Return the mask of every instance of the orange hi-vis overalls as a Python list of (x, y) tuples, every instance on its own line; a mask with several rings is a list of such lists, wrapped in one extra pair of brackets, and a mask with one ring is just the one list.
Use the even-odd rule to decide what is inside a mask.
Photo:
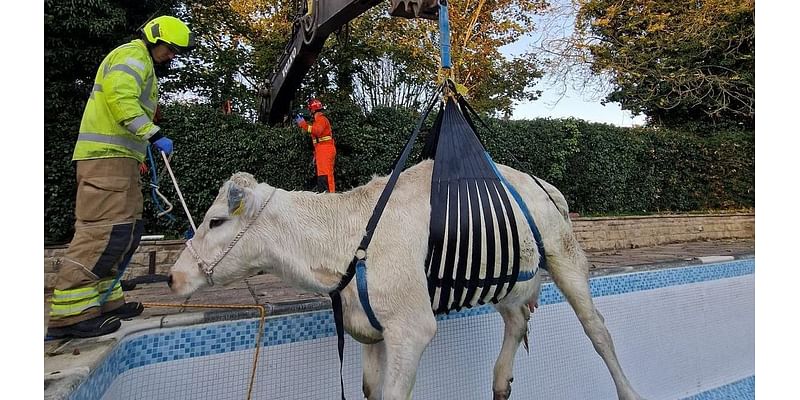
[(314, 149), (315, 164), (318, 181), (326, 182), (328, 192), (335, 193), (334, 168), (336, 153), (336, 149), (329, 120), (320, 111), (313, 114), (313, 123), (308, 124), (305, 120), (301, 120), (298, 125), (302, 129), (310, 133)]

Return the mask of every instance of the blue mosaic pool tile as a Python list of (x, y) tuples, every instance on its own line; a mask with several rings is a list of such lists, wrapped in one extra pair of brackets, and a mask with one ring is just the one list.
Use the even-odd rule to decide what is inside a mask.
[(747, 378), (707, 391), (685, 399), (683, 400), (746, 400), (755, 399), (755, 377), (752, 376)]
[[(610, 276), (598, 277), (590, 279), (590, 289), (593, 297), (622, 294), (627, 293), (702, 282), (753, 274), (755, 267), (754, 259), (748, 259), (715, 264), (701, 265), (693, 267), (684, 267), (661, 270), (647, 271)], [(553, 283), (542, 284), (539, 301), (539, 305), (544, 305), (560, 303), (565, 301), (564, 296)]]
[(331, 311), (318, 311), (309, 313), (292, 315), (268, 319), (267, 324), (266, 335), (263, 337), (262, 344), (266, 346), (270, 346), (286, 344), (300, 341), (309, 340), (332, 336), (335, 334), (335, 327)]
[[(252, 349), (256, 340), (259, 323), (259, 319), (250, 319), (183, 328), (179, 330), (157, 330), (129, 337), (122, 341), (106, 359), (69, 398), (75, 400), (98, 399), (118, 375), (128, 370), (156, 363)], [(593, 278), (590, 282), (593, 297), (605, 296), (740, 276), (754, 273), (754, 259), (722, 263)], [(273, 346), (335, 336), (335, 327), (331, 310), (319, 311), (268, 318), (265, 323), (265, 331), (261, 341), (263, 346)], [(437, 320), (442, 321), (488, 314), (496, 312), (491, 306), (486, 305), (437, 316)], [(560, 303), (565, 301), (560, 291), (552, 283), (542, 284), (539, 305)], [(702, 399), (719, 397), (702, 397)]]

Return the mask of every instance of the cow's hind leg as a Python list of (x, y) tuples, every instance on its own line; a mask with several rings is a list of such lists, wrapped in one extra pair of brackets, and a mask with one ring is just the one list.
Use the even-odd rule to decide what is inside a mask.
[(363, 374), (362, 389), (364, 396), (367, 400), (380, 400), (382, 397), (383, 373), (383, 366), (385, 362), (385, 354), (384, 341), (373, 344), (366, 344), (362, 345), (362, 364)]
[(383, 334), (385, 347), (385, 355), (386, 359), (384, 371), (383, 400), (405, 400), (410, 399), (416, 376), (416, 372), (422, 354), (434, 336), (437, 328), (436, 321), (432, 312), (418, 314), (414, 317), (398, 321), (385, 327)]
[(530, 311), (527, 304), (519, 305), (504, 305), (500, 303), (494, 306), (501, 315), (504, 321), (504, 336), (501, 350), (494, 366), (493, 383), (493, 400), (505, 400), (509, 398), (511, 391), (511, 383), (513, 380), (513, 364), (516, 352), (519, 347), (521, 341), (527, 332), (527, 323), (530, 317)]
[(584, 330), (594, 347), (605, 363), (614, 381), (617, 393), (619, 399), (628, 400), (642, 399), (631, 386), (621, 367), (614, 349), (613, 341), (605, 325), (603, 317), (595, 307), (591, 296), (588, 279), (588, 262), (574, 237), (566, 238), (565, 248), (572, 250), (565, 255), (548, 257), (549, 271), (555, 283), (565, 296), (580, 321)]

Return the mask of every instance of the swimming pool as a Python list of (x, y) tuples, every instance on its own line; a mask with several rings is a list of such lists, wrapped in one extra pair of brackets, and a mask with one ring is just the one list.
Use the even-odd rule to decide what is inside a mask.
[[(612, 335), (621, 364), (638, 393), (649, 399), (753, 399), (755, 382), (754, 353), (754, 258), (720, 263), (654, 270), (591, 278), (592, 293)], [(259, 319), (246, 319), (139, 332), (125, 338), (72, 394), (70, 399), (247, 399)], [(552, 283), (544, 283), (538, 308), (530, 321), (531, 352), (519, 351), (515, 360), (512, 399), (613, 399), (617, 396), (610, 376), (560, 292)], [(252, 395), (253, 399), (339, 399), (338, 359), (332, 313), (328, 309), (267, 318)], [(502, 340), (502, 319), (491, 307), (483, 306), (439, 317), (439, 330), (419, 364), (414, 399), (473, 399), (490, 397), (492, 369)], [(347, 399), (361, 398), (361, 347), (347, 336), (343, 374)]]

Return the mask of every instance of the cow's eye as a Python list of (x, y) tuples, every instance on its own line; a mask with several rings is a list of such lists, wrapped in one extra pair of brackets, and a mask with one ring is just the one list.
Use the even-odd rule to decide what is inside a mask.
[(225, 218), (212, 218), (209, 222), (209, 228), (212, 229), (219, 226), (228, 220)]

